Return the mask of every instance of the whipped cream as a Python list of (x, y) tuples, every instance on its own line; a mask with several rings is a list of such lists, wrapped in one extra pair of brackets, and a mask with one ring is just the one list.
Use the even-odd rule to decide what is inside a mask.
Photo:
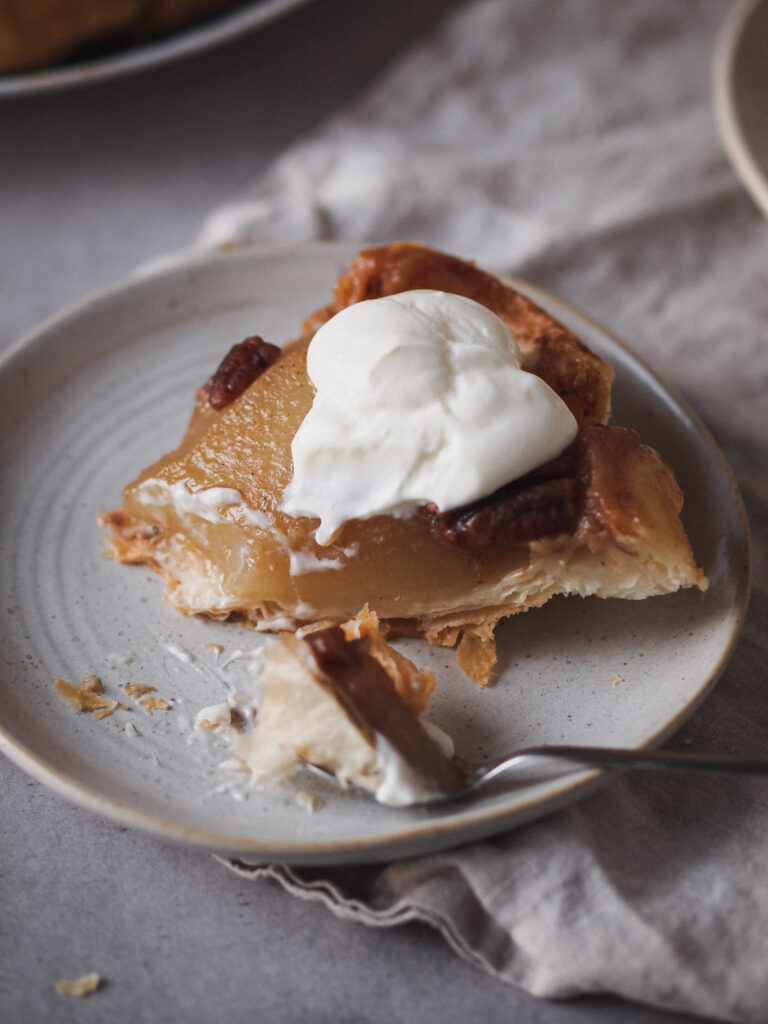
[(521, 353), (509, 329), (493, 312), (469, 298), (432, 290), (414, 290), (350, 305), (320, 327), (307, 349), (307, 371), (316, 391), (313, 404), (292, 441), (293, 476), (283, 496), (283, 510), (290, 515), (320, 518), (315, 540), (326, 545), (345, 521), (383, 514), (402, 515), (429, 501), (445, 511), (480, 499), (560, 453), (577, 435), (577, 422), (560, 397), (540, 378), (521, 369)]
[[(407, 762), (403, 757), (382, 734), (376, 733), (375, 740), (377, 759), (377, 767), (382, 777), (375, 791), (375, 797), (378, 802), (388, 806), (401, 807), (419, 803), (428, 803), (440, 793), (440, 789), (431, 784), (429, 777)], [(446, 758), (453, 758), (455, 751), (452, 738), (433, 723), (421, 720), (421, 724), (428, 736), (435, 741)]]

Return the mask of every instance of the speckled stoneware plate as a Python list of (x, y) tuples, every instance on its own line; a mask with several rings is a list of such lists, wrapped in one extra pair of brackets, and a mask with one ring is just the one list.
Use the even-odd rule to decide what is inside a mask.
[(73, 61), (42, 69), (23, 73), (0, 75), (0, 98), (35, 94), (97, 83), (125, 75), (139, 72), (210, 49), (258, 28), (262, 27), (302, 5), (309, 0), (253, 0), (230, 11), (181, 29), (165, 37), (109, 52), (93, 58)]
[[(227, 755), (212, 735), (193, 732), (196, 711), (225, 698), (227, 682), (247, 683), (249, 662), (235, 656), (260, 644), (259, 636), (236, 625), (183, 617), (162, 601), (162, 582), (145, 568), (120, 566), (105, 558), (95, 515), (119, 503), (122, 485), (181, 438), (195, 391), (231, 344), (254, 332), (276, 340), (294, 337), (305, 315), (328, 299), (333, 281), (356, 253), (349, 244), (257, 249), (200, 261), (130, 282), (88, 300), (41, 327), (8, 354), (0, 371), (0, 576), (3, 649), (0, 673), (0, 747), (17, 763), (63, 796), (112, 820), (170, 839), (254, 859), (320, 863), (382, 859), (431, 850), (501, 831), (574, 800), (601, 781), (594, 771), (516, 792), (501, 783), (477, 800), (432, 811), (391, 809), (311, 779), (299, 786), (326, 800), (315, 814), (296, 803), (296, 787), (246, 790), (220, 765)], [(743, 617), (748, 591), (748, 538), (738, 491), (721, 455), (698, 421), (631, 352), (583, 315), (550, 296), (522, 286), (610, 361), (616, 370), (614, 422), (633, 426), (670, 460), (687, 495), (686, 522), (697, 556), (711, 580), (711, 589), (637, 602), (555, 599), (542, 609), (510, 620), (499, 629), (501, 673), (496, 685), (483, 690), (457, 672), (454, 653), (417, 640), (401, 644), (412, 658), (435, 671), (440, 682), (428, 716), (454, 736), (459, 753), (481, 759), (520, 746), (550, 742), (599, 743), (635, 747), (657, 743), (673, 732), (713, 685), (729, 656)], [(70, 709), (54, 691), (54, 677), (77, 681), (88, 672), (102, 677), (107, 693), (131, 707), (98, 721)], [(170, 708), (150, 716), (120, 688), (129, 682), (150, 684)]]
[(768, 58), (768, 0), (748, 0), (735, 6), (721, 32), (713, 61), (713, 88), (716, 119), (721, 139), (728, 155), (743, 184), (764, 214), (768, 215)]

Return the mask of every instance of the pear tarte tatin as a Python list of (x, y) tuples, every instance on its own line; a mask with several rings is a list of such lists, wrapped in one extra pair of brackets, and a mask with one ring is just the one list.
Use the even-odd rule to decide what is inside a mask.
[[(260, 629), (294, 629), (311, 622), (343, 623), (367, 603), (391, 633), (423, 636), (436, 643), (452, 644), (460, 639), (459, 663), (476, 680), (486, 682), (494, 662), (493, 631), (500, 618), (541, 605), (555, 594), (640, 598), (708, 584), (696, 564), (679, 516), (683, 498), (669, 466), (631, 430), (608, 426), (612, 369), (566, 328), (521, 293), (473, 265), (419, 245), (400, 243), (362, 252), (336, 285), (333, 301), (306, 320), (301, 337), (281, 351), (256, 336), (235, 347), (199, 393), (182, 445), (147, 469), (125, 488), (122, 507), (101, 516), (111, 555), (120, 562), (144, 562), (166, 579), (168, 599), (182, 611), (224, 618), (236, 612)], [(523, 354), (523, 368), (545, 380), (570, 408), (578, 424), (577, 438), (560, 456), (466, 508), (445, 510), (426, 505), (407, 518), (384, 515), (346, 522), (328, 545), (315, 543), (316, 519), (289, 517), (280, 504), (292, 472), (291, 441), (314, 400), (306, 369), (306, 350), (316, 328), (351, 303), (415, 289), (434, 289), (470, 297), (493, 311), (508, 325)]]

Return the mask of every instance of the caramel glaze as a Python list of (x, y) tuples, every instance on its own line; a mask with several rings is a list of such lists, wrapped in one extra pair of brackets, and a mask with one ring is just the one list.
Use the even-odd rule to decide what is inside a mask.
[(464, 782), (460, 769), (446, 757), (404, 703), (385, 669), (369, 652), (370, 640), (366, 637), (347, 640), (341, 626), (332, 626), (304, 637), (320, 670), (317, 681), (334, 699), (371, 746), (376, 746), (376, 735), (383, 736), (401, 759), (418, 777), (427, 789), (433, 788), (436, 795), (461, 789)]

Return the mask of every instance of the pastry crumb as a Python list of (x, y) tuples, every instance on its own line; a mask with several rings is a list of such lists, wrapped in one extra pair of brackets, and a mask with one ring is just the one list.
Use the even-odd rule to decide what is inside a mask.
[(129, 651), (120, 652), (118, 651), (107, 654), (106, 659), (108, 663), (119, 665), (127, 665), (133, 662), (136, 656), (133, 652)]
[(156, 697), (147, 697), (139, 701), (140, 704), (151, 717), (153, 711), (165, 711), (170, 710), (170, 705), (161, 699)]
[[(96, 691), (90, 682), (78, 685), (57, 677), (54, 682), (54, 687), (61, 697), (75, 710), (79, 713), (92, 712), (97, 720), (111, 714), (119, 707), (118, 702), (103, 695), (102, 691)], [(97, 677), (84, 677), (84, 679), (92, 679)]]
[(62, 979), (55, 983), (55, 990), (61, 995), (76, 997), (84, 997), (89, 995), (99, 989), (102, 983), (101, 977), (97, 972), (93, 972), (72, 980)]
[(156, 692), (156, 687), (147, 684), (133, 683), (123, 684), (122, 688), (129, 696), (137, 698), (142, 697), (151, 692)]
[(610, 681), (612, 685), (616, 686), (625, 681), (622, 676), (618, 674), (615, 674), (611, 677)]
[(299, 791), (295, 797), (295, 802), (301, 807), (307, 811), (313, 813), (321, 809), (324, 804), (324, 800), (320, 797), (312, 794), (306, 791)]
[(493, 627), (486, 624), (481, 624), (465, 628), (457, 650), (457, 662), (462, 671), (471, 679), (480, 685), (486, 686), (490, 682), (492, 673), (497, 661)]
[(188, 651), (179, 645), (172, 643), (168, 643), (164, 645), (167, 652), (181, 661), (187, 664), (193, 664), (196, 658)]
[(194, 728), (200, 730), (213, 730), (221, 727), (226, 728), (232, 725), (232, 711), (229, 705), (225, 703), (213, 705), (201, 709), (196, 716), (194, 723)]
[(81, 689), (89, 692), (102, 693), (104, 692), (102, 682), (98, 676), (91, 674), (82, 675), (81, 684)]
[(224, 649), (223, 645), (216, 643), (207, 643), (203, 645), (204, 649), (208, 650), (217, 655), (223, 653)]

